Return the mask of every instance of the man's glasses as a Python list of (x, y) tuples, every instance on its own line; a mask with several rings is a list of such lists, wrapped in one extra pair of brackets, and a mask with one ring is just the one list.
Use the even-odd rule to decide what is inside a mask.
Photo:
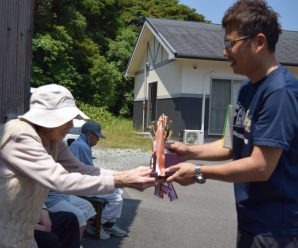
[(245, 36), (232, 40), (224, 40), (223, 45), (226, 50), (231, 51), (231, 50), (235, 44), (239, 41), (247, 39), (249, 39), (253, 36)]

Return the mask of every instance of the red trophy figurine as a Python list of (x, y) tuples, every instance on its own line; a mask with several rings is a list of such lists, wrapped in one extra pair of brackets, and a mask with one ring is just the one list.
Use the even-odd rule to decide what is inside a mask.
[[(165, 171), (165, 169), (172, 165), (177, 164), (177, 157), (175, 153), (169, 153), (165, 146), (168, 138), (170, 137), (171, 133), (170, 123), (166, 115), (162, 114), (159, 118), (155, 125), (152, 126), (151, 131), (152, 136), (153, 140), (152, 147), (152, 156), (150, 162), (150, 168), (152, 169), (151, 176), (155, 177), (164, 178), (169, 175)], [(164, 194), (167, 194), (171, 201), (178, 198), (173, 186), (172, 183), (167, 183), (167, 185), (160, 183), (155, 188), (155, 195), (156, 195), (162, 198)]]

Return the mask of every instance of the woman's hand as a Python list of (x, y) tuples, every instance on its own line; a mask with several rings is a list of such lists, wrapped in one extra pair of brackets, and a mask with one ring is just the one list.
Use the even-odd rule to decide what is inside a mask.
[(50, 220), (49, 214), (47, 209), (42, 209), (40, 213), (40, 219), (38, 224), (36, 224), (35, 229), (38, 230), (42, 231), (51, 232), (51, 228), (52, 224), (51, 219)]
[(126, 171), (120, 172), (116, 172), (114, 173), (115, 187), (124, 188), (122, 187), (127, 187), (142, 191), (149, 187), (154, 186), (156, 182), (156, 179), (150, 176), (151, 169), (149, 167), (139, 166), (139, 167)]

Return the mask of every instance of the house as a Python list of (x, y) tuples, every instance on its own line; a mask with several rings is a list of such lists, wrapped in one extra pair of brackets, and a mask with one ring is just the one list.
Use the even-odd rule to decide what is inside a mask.
[[(218, 136), (222, 134), (225, 116), (228, 104), (235, 103), (239, 87), (245, 78), (240, 75), (235, 75), (230, 67), (230, 63), (223, 55), (223, 48), (224, 32), (221, 25), (216, 24), (160, 19), (147, 18), (140, 33), (126, 71), (126, 76), (134, 77), (134, 111), (133, 118), (134, 126), (140, 130), (145, 131), (152, 121), (156, 120), (160, 114), (165, 113), (172, 121), (173, 136), (182, 138), (186, 130), (200, 130), (200, 134), (206, 137)], [(298, 78), (298, 32), (290, 31), (283, 31), (278, 44), (276, 53), (278, 61), (288, 67)]]

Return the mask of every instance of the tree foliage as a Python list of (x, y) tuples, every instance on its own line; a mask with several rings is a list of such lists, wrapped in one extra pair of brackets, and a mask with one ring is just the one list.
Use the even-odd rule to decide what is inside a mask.
[(131, 116), (133, 99), (133, 80), (124, 77), (125, 71), (135, 43), (144, 21), (144, 17), (151, 17), (199, 21), (205, 21), (204, 15), (197, 14), (195, 10), (180, 4), (178, 0), (56, 0), (35, 0), (32, 79), (32, 85), (37, 86), (45, 84), (54, 83), (63, 85), (70, 89), (76, 98), (81, 101), (96, 106), (105, 107), (111, 112), (125, 116)]

